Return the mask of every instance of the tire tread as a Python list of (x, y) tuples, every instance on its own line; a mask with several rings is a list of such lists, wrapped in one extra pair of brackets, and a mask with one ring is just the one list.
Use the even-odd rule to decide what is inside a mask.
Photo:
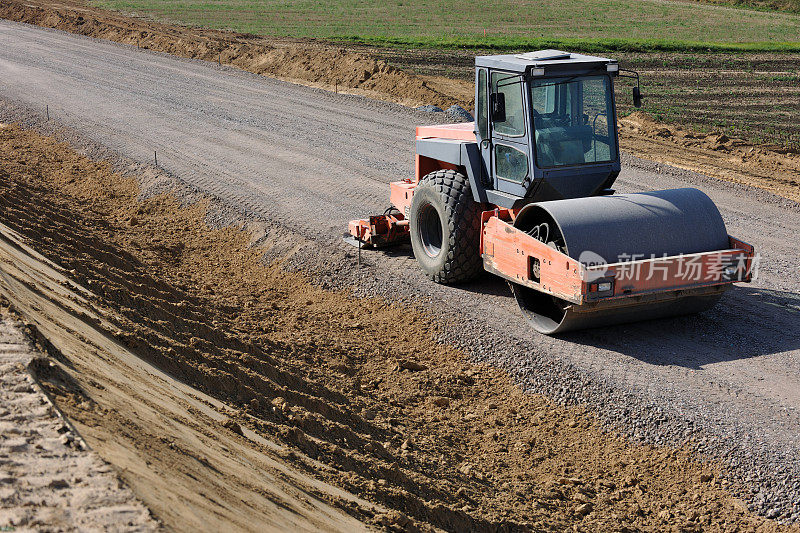
[(435, 171), (423, 177), (418, 186), (429, 185), (439, 192), (444, 202), (450, 231), (447, 259), (439, 272), (427, 276), (437, 283), (448, 284), (470, 281), (483, 271), (483, 262), (479, 252), (480, 224), (481, 205), (473, 200), (469, 179), (461, 173), (450, 169)]

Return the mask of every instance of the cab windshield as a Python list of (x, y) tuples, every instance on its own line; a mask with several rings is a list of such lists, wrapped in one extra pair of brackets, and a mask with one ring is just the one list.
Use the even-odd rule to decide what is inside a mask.
[(613, 124), (614, 116), (610, 77), (603, 75), (554, 79), (532, 79), (531, 84), (531, 99), (533, 110), (537, 167), (542, 168), (616, 161), (617, 150)]

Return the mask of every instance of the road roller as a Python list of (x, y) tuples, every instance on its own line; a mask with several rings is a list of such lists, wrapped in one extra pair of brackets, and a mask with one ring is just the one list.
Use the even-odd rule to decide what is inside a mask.
[(390, 183), (390, 207), (382, 214), (350, 221), (346, 240), (360, 247), (380, 248), (409, 240), (420, 269), (435, 283), (463, 284), (485, 271), (507, 279), (521, 311), (536, 331), (546, 334), (698, 312), (712, 308), (732, 283), (752, 280), (755, 256), (753, 247), (729, 235), (714, 201), (695, 187), (617, 194), (612, 187), (621, 170), (614, 85), (618, 77), (631, 78), (633, 105), (642, 106), (638, 72), (622, 69), (616, 60), (554, 50), (475, 57), (475, 122), (417, 127), (414, 177)]

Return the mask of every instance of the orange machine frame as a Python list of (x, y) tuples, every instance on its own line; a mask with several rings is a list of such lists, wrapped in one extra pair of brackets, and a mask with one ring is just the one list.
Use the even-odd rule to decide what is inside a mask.
[[(407, 219), (415, 187), (422, 177), (437, 170), (446, 169), (457, 170), (457, 166), (452, 164), (416, 154), (415, 159), (415, 178), (390, 182), (390, 203), (401, 213), (392, 215), (384, 221), (377, 220), (388, 215), (380, 215), (369, 219), (351, 220), (349, 226), (350, 235), (368, 245), (375, 246), (383, 246), (406, 239), (408, 230)], [(416, 128), (416, 139), (442, 138), (475, 142), (474, 122), (444, 125), (426, 126), (420, 126)]]
[[(624, 306), (624, 299), (649, 294), (670, 294), (677, 296), (699, 289), (751, 280), (754, 257), (754, 247), (729, 236), (729, 249), (681, 256), (651, 258), (603, 265), (585, 265), (512, 226), (518, 211), (499, 208), (482, 212), (481, 223), (480, 248), (485, 270), (511, 281), (579, 305), (586, 303), (613, 300)], [(350, 222), (348, 233), (366, 245), (383, 246), (406, 240), (409, 236), (408, 215), (415, 188), (423, 176), (440, 169), (456, 169), (455, 165), (417, 154), (415, 158), (415, 177), (390, 183), (390, 200), (396, 211)], [(416, 140), (440, 138), (475, 142), (474, 123), (416, 127)], [(687, 279), (685, 269), (690, 264), (694, 272), (694, 279)]]
[[(482, 212), (480, 249), (485, 270), (516, 283), (579, 305), (589, 302), (626, 298), (656, 293), (689, 291), (700, 288), (751, 280), (754, 250), (753, 246), (729, 236), (729, 249), (670, 257), (659, 257), (603, 265), (587, 266), (538, 240), (512, 225), (514, 212), (502, 209)], [(608, 284), (609, 290), (599, 290), (602, 284)], [(538, 277), (534, 267), (538, 261)], [(689, 269), (693, 272), (691, 277), (686, 276)]]

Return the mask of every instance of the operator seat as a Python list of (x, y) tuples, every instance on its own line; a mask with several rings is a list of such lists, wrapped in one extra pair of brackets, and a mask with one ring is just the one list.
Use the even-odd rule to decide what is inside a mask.
[(579, 126), (575, 127), (553, 127), (535, 130), (535, 138), (538, 163), (539, 167), (547, 167), (567, 165), (576, 165), (586, 163), (585, 155), (591, 145), (591, 128), (587, 126)]

